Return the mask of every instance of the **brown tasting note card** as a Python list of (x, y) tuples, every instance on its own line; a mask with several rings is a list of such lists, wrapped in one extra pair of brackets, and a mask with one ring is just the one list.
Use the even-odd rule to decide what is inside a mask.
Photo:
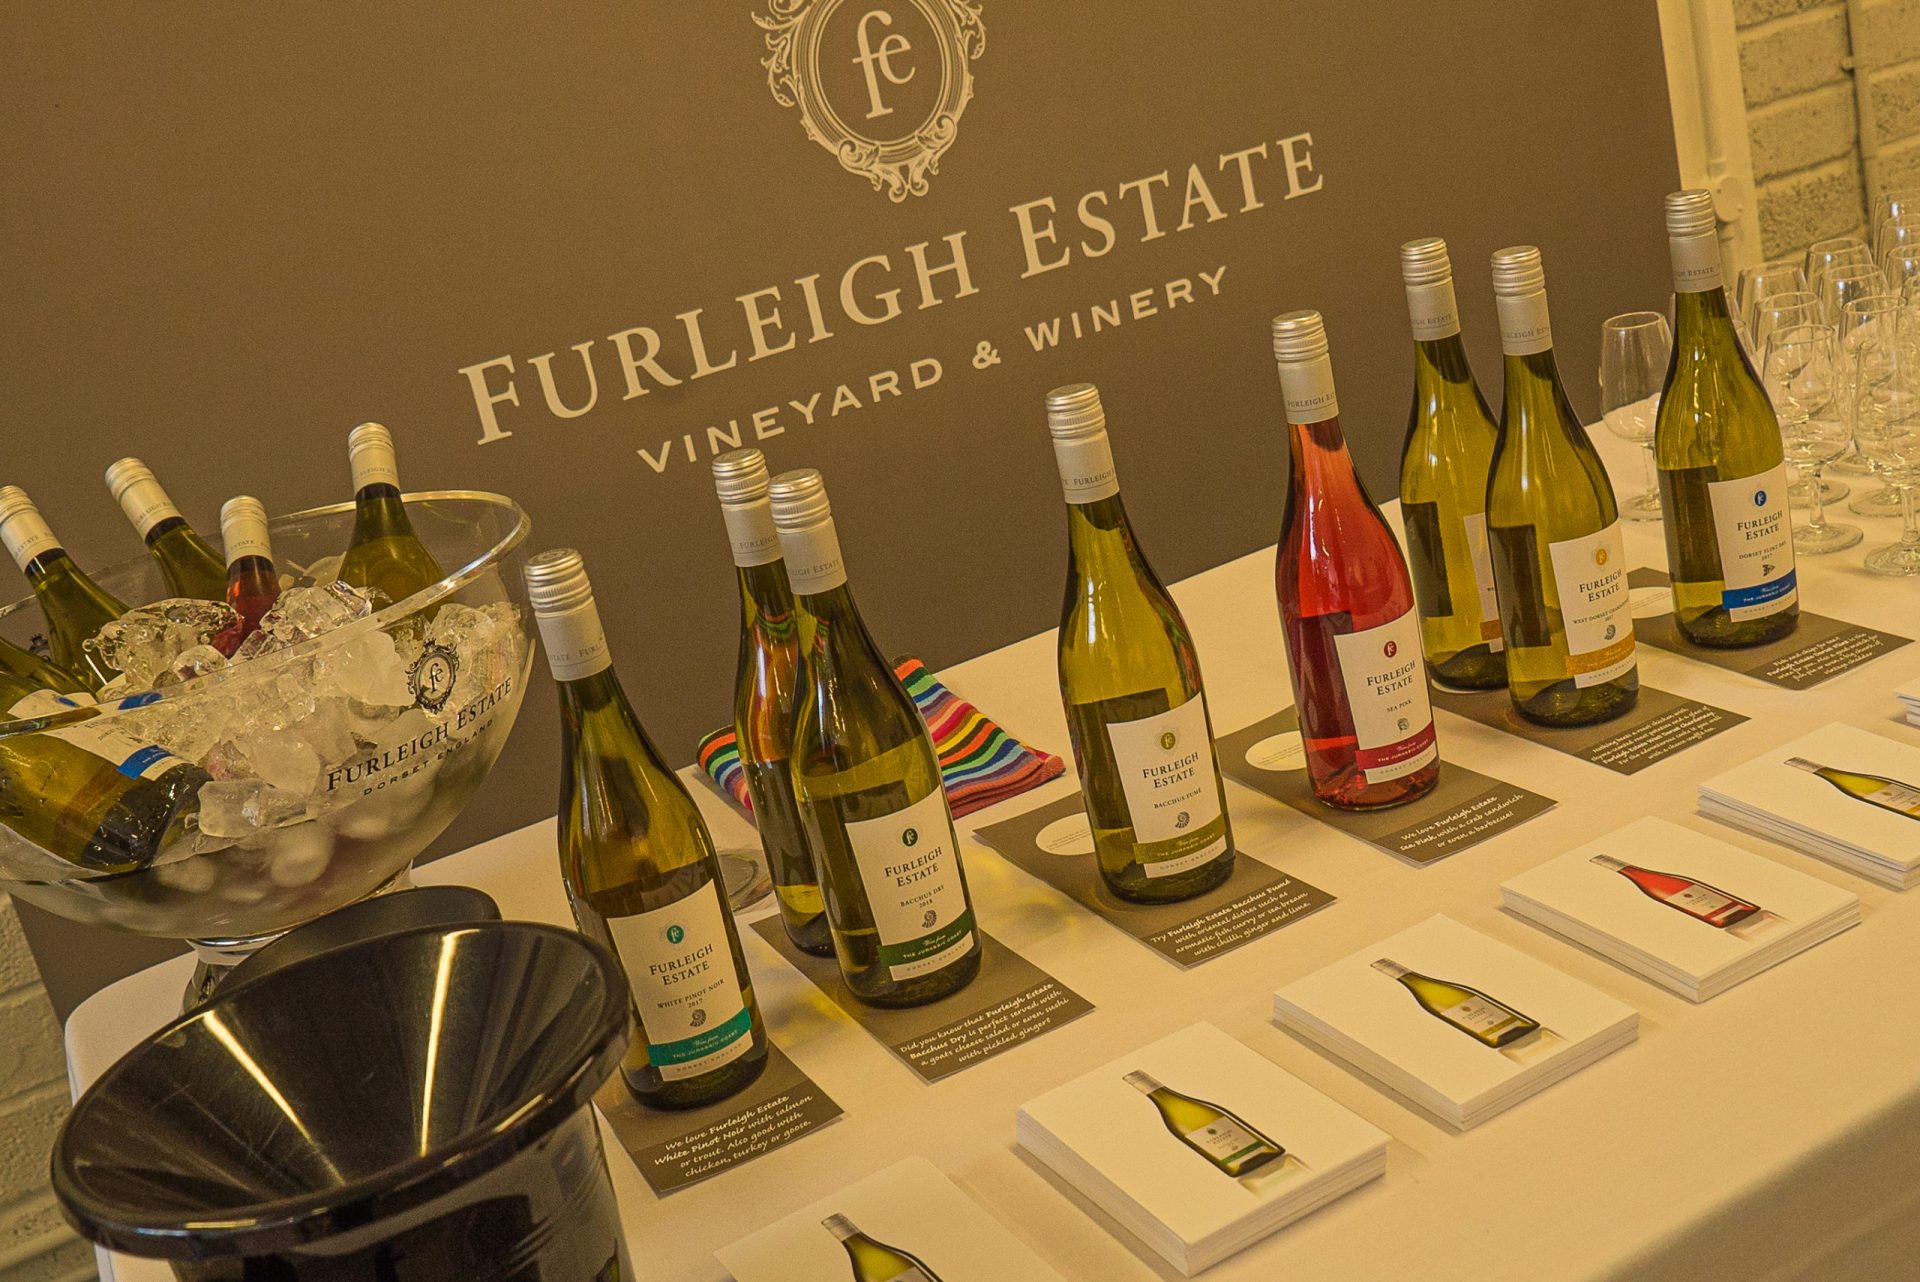
[(1635, 707), (1621, 717), (1595, 725), (1560, 728), (1540, 726), (1519, 717), (1506, 690), (1480, 692), (1432, 691), (1434, 706), (1626, 775), (1634, 774), (1748, 720), (1742, 715), (1642, 684)]

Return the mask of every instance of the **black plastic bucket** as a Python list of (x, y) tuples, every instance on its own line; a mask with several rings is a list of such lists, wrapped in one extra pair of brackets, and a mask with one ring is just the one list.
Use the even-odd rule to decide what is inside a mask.
[(119, 1252), (169, 1260), (180, 1278), (258, 1282), (589, 1282), (632, 1277), (590, 1099), (619, 1063), (629, 1035), (626, 987), (611, 954), (574, 932), (521, 921), (420, 927), (335, 949), (234, 986), (149, 1038), (110, 1069), (79, 1101), (56, 1139), (51, 1179), (66, 1216), (89, 1238)]

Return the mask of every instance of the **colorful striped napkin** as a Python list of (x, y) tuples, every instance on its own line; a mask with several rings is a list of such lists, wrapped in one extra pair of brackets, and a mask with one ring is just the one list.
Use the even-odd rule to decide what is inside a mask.
[[(1062, 758), (1027, 746), (941, 683), (916, 657), (897, 659), (895, 669), (932, 733), (952, 814), (957, 817), (1020, 793), (1065, 773)], [(750, 816), (751, 806), (734, 730), (729, 726), (703, 737), (698, 750), (698, 763), (725, 795)]]

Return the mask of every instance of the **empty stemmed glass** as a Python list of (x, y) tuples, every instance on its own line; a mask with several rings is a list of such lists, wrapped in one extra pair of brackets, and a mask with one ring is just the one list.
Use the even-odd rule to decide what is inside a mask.
[(1797, 554), (1818, 555), (1839, 551), (1858, 544), (1864, 536), (1857, 526), (1827, 522), (1820, 484), (1821, 469), (1848, 448), (1851, 426), (1844, 412), (1843, 376), (1835, 330), (1824, 324), (1801, 324), (1774, 331), (1762, 362), (1762, 376), (1780, 424), (1786, 461), (1808, 479), (1808, 521), (1793, 526), (1793, 545)]
[(1889, 253), (1899, 249), (1913, 249), (1920, 246), (1920, 214), (1912, 214), (1902, 217), (1889, 217), (1879, 224), (1874, 247), (1876, 262), (1883, 262)]
[[(1875, 343), (1891, 319), (1906, 309), (1902, 301), (1890, 295), (1879, 294), (1853, 300), (1843, 308), (1838, 337), (1842, 359), (1842, 368), (1850, 379), (1856, 377), (1860, 366), (1855, 358), (1864, 344)], [(1877, 488), (1864, 490), (1854, 495), (1849, 503), (1849, 510), (1859, 515), (1878, 518), (1893, 518), (1902, 514), (1902, 499), (1899, 486), (1884, 484)], [(1886, 469), (1855, 447), (1872, 475), (1884, 476)]]
[(1874, 552), (1865, 559), (1866, 568), (1875, 573), (1904, 576), (1920, 575), (1920, 511), (1916, 511), (1915, 490), (1920, 483), (1920, 317), (1904, 308), (1875, 324), (1855, 331), (1861, 339), (1851, 353), (1854, 381), (1852, 400), (1854, 438), (1862, 454), (1882, 468), (1889, 485), (1901, 495), (1904, 523), (1900, 541)]
[(1765, 336), (1759, 333), (1757, 327), (1762, 304), (1774, 296), (1799, 294), (1806, 290), (1807, 282), (1801, 260), (1796, 258), (1773, 260), (1742, 269), (1737, 277), (1734, 295), (1735, 318), (1741, 335), (1747, 340), (1749, 354), (1757, 357), (1764, 349)]
[(1619, 515), (1632, 520), (1659, 520), (1662, 510), (1654, 459), (1654, 440), (1657, 405), (1671, 355), (1671, 334), (1666, 317), (1661, 313), (1640, 311), (1610, 317), (1603, 322), (1599, 377), (1604, 422), (1614, 434), (1643, 446), (1647, 490), (1619, 502)]
[[(1772, 335), (1785, 328), (1820, 322), (1817, 304), (1811, 292), (1800, 291), (1773, 294), (1756, 300), (1752, 333), (1754, 346), (1751, 351), (1756, 367), (1761, 364)], [(1789, 502), (1805, 510), (1813, 505), (1809, 475), (1800, 471), (1788, 489)], [(1824, 504), (1837, 502), (1849, 496), (1849, 486), (1823, 473), (1820, 478), (1820, 499)], [(1859, 470), (1865, 472), (1864, 464)]]
[(1807, 251), (1805, 273), (1810, 289), (1822, 274), (1836, 267), (1847, 266), (1874, 266), (1872, 250), (1863, 240), (1853, 237), (1839, 237), (1815, 242)]
[(1905, 247), (1890, 247), (1882, 260), (1882, 271), (1890, 291), (1897, 291), (1911, 299), (1910, 287), (1915, 280), (1920, 280), (1920, 245)]
[(1822, 322), (1838, 327), (1846, 304), (1857, 299), (1886, 293), (1886, 280), (1876, 265), (1842, 264), (1825, 269), (1816, 279), (1812, 290), (1820, 306)]

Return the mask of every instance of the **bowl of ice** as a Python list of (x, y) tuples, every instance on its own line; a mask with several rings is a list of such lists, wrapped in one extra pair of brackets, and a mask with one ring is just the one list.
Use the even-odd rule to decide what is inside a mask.
[[(441, 491), (405, 495), (412, 528), (446, 572), (441, 580), (397, 602), (336, 579), (356, 518), (351, 502), (274, 519), (270, 537), (283, 591), (257, 631), (227, 659), (213, 644), (235, 616), (223, 603), (170, 599), (151, 557), (93, 572), (96, 582), (135, 608), (89, 642), (121, 675), (80, 705), (1, 713), (0, 788), (0, 889), (68, 918), (143, 935), (192, 941), (205, 963), (230, 962), (302, 922), (405, 881), (407, 868), (482, 786), (519, 711), (533, 652), (520, 566), (530, 522), (515, 502), (486, 492)], [(112, 808), (90, 803), (84, 769), (58, 777), (50, 762), (104, 760), (163, 782), (169, 799)], [(30, 598), (0, 611), (0, 636), (29, 647), (44, 630), (37, 605)], [(47, 739), (103, 748), (83, 759)]]

